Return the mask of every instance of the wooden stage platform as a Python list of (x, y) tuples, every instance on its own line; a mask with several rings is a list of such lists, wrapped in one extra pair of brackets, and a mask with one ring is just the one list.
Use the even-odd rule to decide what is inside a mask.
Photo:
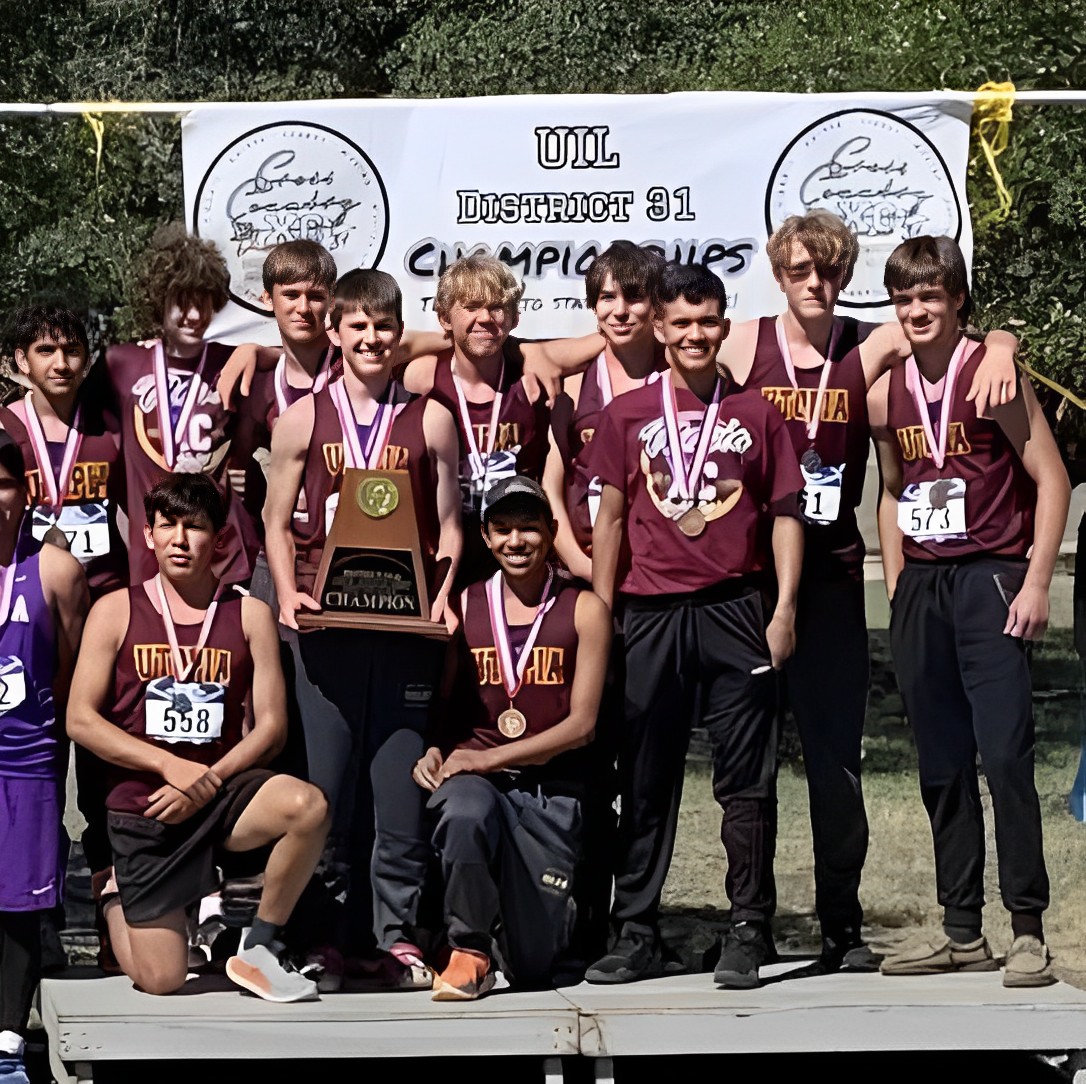
[(193, 1058), (231, 1060), (516, 1055), (538, 1056), (548, 1082), (561, 1078), (561, 1055), (579, 1055), (594, 1059), (597, 1082), (613, 1079), (612, 1058), (642, 1055), (953, 1051), (1030, 1051), (1048, 1055), (1086, 1050), (1086, 992), (1062, 983), (1038, 990), (1005, 991), (999, 973), (903, 978), (850, 974), (789, 979), (795, 961), (763, 969), (764, 986), (751, 992), (717, 989), (710, 974), (676, 976), (613, 987), (583, 985), (545, 992), (500, 991), (474, 1003), (435, 1004), (426, 992), (346, 992), (326, 995), (318, 1002), (277, 1006), (240, 992), (222, 976), (194, 979), (177, 996), (155, 997), (137, 992), (124, 977), (103, 978), (93, 969), (73, 969), (42, 983), (42, 1015), (49, 1038), (51, 1063), (57, 1082), (91, 1080), (96, 1062)]

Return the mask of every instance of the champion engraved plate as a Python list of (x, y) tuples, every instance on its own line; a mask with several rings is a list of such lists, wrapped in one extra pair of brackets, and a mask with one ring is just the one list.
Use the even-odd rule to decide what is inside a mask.
[(347, 469), (344, 473), (340, 499), (334, 515), (316, 577), (314, 596), (322, 606), (320, 613), (298, 613), (298, 624), (302, 628), (343, 627), (411, 632), (442, 640), (449, 637), (444, 624), (430, 621), (430, 592), (426, 577), (410, 478), (406, 471)]

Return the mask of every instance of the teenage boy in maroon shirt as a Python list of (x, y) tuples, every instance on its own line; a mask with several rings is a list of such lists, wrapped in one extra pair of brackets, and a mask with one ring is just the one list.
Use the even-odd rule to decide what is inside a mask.
[(1071, 489), (1052, 434), (1028, 382), (1022, 381), (1017, 398), (980, 419), (963, 395), (985, 351), (964, 334), (971, 305), (965, 261), (957, 244), (948, 237), (917, 237), (896, 248), (887, 263), (884, 281), (913, 352), (906, 365), (878, 381), (868, 400), (884, 487), (878, 519), (887, 591), (891, 601), (891, 643), (898, 679), (918, 749), (921, 793), (932, 826), (938, 899), (944, 910), (942, 936), (883, 961), (884, 974), (930, 974), (998, 969), (982, 929), (985, 835), (976, 768), (979, 750), (993, 803), (1000, 889), (1015, 938), (1006, 959), (1005, 987), (1039, 986), (1054, 982), (1041, 921), (1050, 896), (1043, 854), (1040, 806), (1034, 783), (1034, 725), (1025, 641), (1042, 638), (1048, 621), (1048, 591), (1066, 520)]
[[(804, 547), (795, 497), (804, 485), (780, 414), (757, 393), (727, 394), (729, 379), (717, 376), (716, 357), (729, 329), (724, 284), (703, 266), (667, 265), (654, 294), (654, 324), (671, 369), (661, 380), (614, 399), (592, 444), (602, 495), (593, 534), (593, 588), (610, 605), (617, 589), (623, 594), (626, 655), (626, 717), (618, 748), (621, 807), (613, 918), (619, 934), (611, 952), (588, 969), (587, 980), (599, 983), (627, 982), (677, 969), (664, 958), (657, 923), (660, 898), (672, 854), (690, 730), (696, 722), (708, 729), (714, 748), (714, 793), (725, 812), (722, 829), (732, 924), (725, 938), (715, 981), (730, 988), (758, 985), (758, 967), (773, 957), (770, 921), (776, 904), (774, 887), (776, 728), (775, 674), (794, 648), (795, 600)], [(767, 627), (761, 587), (763, 578), (775, 564), (779, 595)]]

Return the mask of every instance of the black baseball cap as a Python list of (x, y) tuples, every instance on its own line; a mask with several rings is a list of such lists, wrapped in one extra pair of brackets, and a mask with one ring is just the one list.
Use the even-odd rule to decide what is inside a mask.
[(511, 497), (526, 497), (538, 502), (548, 518), (554, 518), (548, 497), (539, 483), (526, 476), (516, 475), (500, 479), (483, 494), (481, 506), (481, 519), (484, 525), (497, 505)]

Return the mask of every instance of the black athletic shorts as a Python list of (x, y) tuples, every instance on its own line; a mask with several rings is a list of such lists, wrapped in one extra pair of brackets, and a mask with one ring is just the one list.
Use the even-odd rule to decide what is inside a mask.
[(184, 822), (171, 825), (135, 814), (110, 811), (108, 815), (108, 834), (113, 853), (114, 871), (126, 922), (133, 923), (151, 922), (170, 912), (193, 904), (219, 888), (218, 868), (226, 854), (219, 845), (230, 833), (253, 798), (274, 773), (263, 769), (249, 769), (229, 779), (210, 803)]

